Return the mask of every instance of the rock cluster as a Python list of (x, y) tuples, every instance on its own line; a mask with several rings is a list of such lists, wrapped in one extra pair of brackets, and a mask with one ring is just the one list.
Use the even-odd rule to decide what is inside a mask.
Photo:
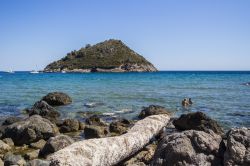
[(143, 108), (139, 115), (137, 120), (115, 119), (111, 122), (105, 122), (99, 114), (87, 114), (82, 120), (78, 119), (60, 119), (60, 114), (55, 106), (70, 104), (73, 100), (66, 94), (59, 92), (55, 92), (47, 95), (33, 105), (28, 111), (28, 117), (24, 118), (16, 117), (10, 117), (5, 120), (0, 127), (0, 165), (36, 166), (63, 165), (82, 165), (86, 164), (93, 165), (111, 165), (115, 164), (125, 166), (130, 166), (134, 165), (141, 166), (147, 165), (158, 166), (194, 165), (201, 166), (205, 165), (218, 166), (222, 165), (229, 166), (240, 165), (245, 166), (250, 165), (250, 128), (232, 128), (225, 135), (221, 126), (217, 122), (201, 112), (190, 113), (181, 115), (179, 118), (170, 118), (171, 114), (166, 108), (157, 105), (153, 105)]

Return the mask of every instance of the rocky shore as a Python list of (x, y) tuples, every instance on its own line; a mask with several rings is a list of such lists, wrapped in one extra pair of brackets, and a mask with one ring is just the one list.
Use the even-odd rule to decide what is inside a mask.
[(198, 165), (202, 166), (207, 165), (216, 165), (226, 166), (241, 165), (245, 166), (250, 165), (250, 128), (233, 128), (225, 132), (217, 122), (201, 112), (187, 113), (175, 119), (170, 111), (163, 107), (155, 105), (151, 105), (143, 109), (135, 120), (119, 119), (115, 119), (111, 122), (104, 121), (101, 116), (97, 114), (91, 114), (80, 120), (74, 119), (61, 119), (56, 107), (66, 105), (73, 102), (71, 98), (67, 94), (59, 92), (53, 92), (43, 97), (30, 108), (26, 109), (27, 114), (27, 118), (9, 117), (0, 125), (0, 166), (9, 166), (13, 165), (22, 166), (58, 166), (105, 165), (139, 166), (148, 165), (157, 166)]

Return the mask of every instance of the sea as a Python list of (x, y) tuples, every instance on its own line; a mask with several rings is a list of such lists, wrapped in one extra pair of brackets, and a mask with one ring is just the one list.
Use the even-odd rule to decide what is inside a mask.
[[(233, 127), (239, 127), (241, 126), (250, 127), (250, 83), (250, 71), (160, 71), (162, 72), (144, 73), (46, 73), (32, 74), (29, 72), (18, 72), (12, 73), (0, 72), (0, 120), (10, 116), (26, 116), (24, 109), (30, 107), (37, 101), (50, 92), (58, 91), (67, 93), (73, 100), (72, 104), (65, 106), (61, 106), (56, 108), (61, 114), (62, 118), (76, 118), (81, 119), (85, 113), (96, 113), (105, 117), (136, 119), (142, 109), (150, 105), (158, 105), (166, 107), (169, 111), (173, 112), (175, 117), (192, 112), (200, 111), (205, 113), (214, 119), (226, 129)], [(185, 98), (192, 98), (193, 105), (188, 107), (183, 107), (180, 102)]]

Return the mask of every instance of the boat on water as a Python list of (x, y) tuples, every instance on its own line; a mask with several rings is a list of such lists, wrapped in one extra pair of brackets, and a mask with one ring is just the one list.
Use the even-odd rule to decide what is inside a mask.
[(66, 71), (62, 71), (61, 73), (66, 73)]
[(33, 70), (29, 73), (34, 74), (39, 74), (39, 72), (34, 70)]
[(8, 70), (8, 71), (5, 72), (7, 73), (16, 73), (12, 70)]

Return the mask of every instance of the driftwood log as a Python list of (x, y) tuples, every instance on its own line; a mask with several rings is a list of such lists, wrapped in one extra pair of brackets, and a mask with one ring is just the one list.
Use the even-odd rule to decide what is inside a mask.
[(77, 142), (55, 153), (47, 158), (51, 161), (51, 165), (56, 166), (108, 166), (116, 164), (120, 162), (126, 158), (134, 154), (144, 147), (155, 135), (159, 133), (162, 128), (167, 124), (170, 118), (168, 114), (163, 114), (159, 115), (155, 115), (147, 117), (146, 118), (135, 123), (135, 125), (125, 134), (120, 136), (94, 139), (85, 140)]

